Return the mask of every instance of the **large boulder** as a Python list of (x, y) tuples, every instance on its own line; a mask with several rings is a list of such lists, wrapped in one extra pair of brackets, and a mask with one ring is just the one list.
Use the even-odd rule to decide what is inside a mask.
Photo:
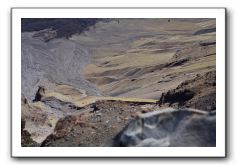
[(167, 108), (165, 109), (156, 111), (139, 115), (138, 117), (130, 122), (123, 131), (122, 131), (115, 137), (113, 142), (113, 146), (122, 146), (155, 147), (212, 147), (216, 146), (216, 117), (215, 112), (207, 112), (194, 109), (179, 109)]

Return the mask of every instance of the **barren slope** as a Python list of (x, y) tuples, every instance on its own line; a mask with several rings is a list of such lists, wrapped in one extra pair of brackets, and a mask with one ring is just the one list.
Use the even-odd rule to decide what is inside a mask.
[(35, 94), (39, 86), (45, 86), (51, 88), (50, 84), (59, 83), (71, 85), (78, 89), (83, 90), (90, 95), (98, 95), (98, 93), (94, 86), (83, 78), (80, 73), (81, 69), (88, 63), (92, 54), (89, 48), (82, 47), (81, 45), (69, 40), (63, 39), (54, 39), (49, 42), (45, 42), (37, 38), (32, 37), (35, 33), (22, 33), (22, 66), (21, 70), (22, 74), (22, 92), (28, 99), (33, 100)]
[[(215, 19), (114, 19), (109, 21), (99, 22), (82, 33), (73, 35), (70, 39), (60, 38), (55, 38), (55, 33), (48, 29), (38, 32), (22, 32), (22, 121), (23, 125), (22, 132), (22, 146), (28, 146), (34, 145), (49, 146), (110, 146), (113, 138), (126, 127), (129, 122), (139, 114), (160, 110), (159, 106), (188, 107), (211, 111), (215, 110), (215, 62), (216, 58)], [(186, 95), (188, 99), (179, 101), (179, 97), (186, 98)]]
[(170, 19), (170, 23), (167, 19), (119, 19), (119, 21), (113, 21), (106, 23), (97, 23), (94, 27), (80, 35), (73, 36), (71, 40), (90, 47), (94, 52), (93, 58), (87, 66), (83, 69), (84, 75), (90, 82), (97, 85), (97, 89), (104, 95), (127, 97), (152, 98), (157, 99), (161, 96), (161, 93), (175, 87), (185, 80), (190, 79), (195, 77), (197, 73), (204, 73), (211, 70), (215, 70), (215, 28), (215, 19)]

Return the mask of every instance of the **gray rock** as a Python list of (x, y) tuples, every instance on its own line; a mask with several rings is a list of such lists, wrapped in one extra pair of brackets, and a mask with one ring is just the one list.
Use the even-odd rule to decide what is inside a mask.
[(120, 132), (114, 139), (113, 146), (128, 146), (151, 147), (212, 147), (216, 146), (216, 117), (215, 113), (210, 113), (194, 109), (180, 109), (166, 108), (166, 109), (154, 111), (146, 114), (142, 114), (128, 124), (125, 129)]

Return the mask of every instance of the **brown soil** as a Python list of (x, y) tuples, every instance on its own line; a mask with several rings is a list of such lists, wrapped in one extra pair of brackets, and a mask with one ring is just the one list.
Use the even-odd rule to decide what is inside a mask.
[(153, 111), (157, 104), (147, 104), (143, 105), (141, 104), (129, 103), (118, 101), (99, 101), (89, 107), (85, 108), (82, 112), (76, 112), (75, 114), (71, 115), (59, 120), (55, 128), (55, 132), (47, 137), (41, 146), (92, 146), (108, 146), (112, 143), (112, 139), (125, 127), (132, 118), (136, 117), (138, 113), (143, 113)]

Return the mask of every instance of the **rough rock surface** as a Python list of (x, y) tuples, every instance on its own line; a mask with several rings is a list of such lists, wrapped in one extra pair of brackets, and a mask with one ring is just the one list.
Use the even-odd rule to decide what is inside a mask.
[(216, 118), (215, 114), (210, 114), (203, 111), (192, 109), (178, 109), (169, 108), (141, 115), (129, 123), (127, 127), (117, 135), (114, 139), (113, 146), (128, 147), (128, 146), (147, 147), (212, 147), (216, 146)]
[(178, 107), (182, 106), (195, 108), (204, 110), (209, 111), (215, 110), (216, 108), (216, 72), (214, 71), (210, 71), (212, 72), (208, 72), (203, 75), (198, 74), (194, 79), (188, 80), (180, 84), (176, 89), (170, 90), (167, 92), (162, 94), (159, 104), (163, 106), (168, 104), (168, 106)]
[(63, 117), (64, 113), (60, 111), (52, 109), (46, 106), (41, 102), (32, 102), (29, 100), (27, 100), (22, 94), (21, 112), (22, 126), (22, 130), (24, 134), (22, 136), (24, 140), (24, 137), (29, 137), (34, 141), (40, 144), (47, 136), (53, 132), (56, 123), (58, 119)]
[(112, 140), (117, 134), (119, 132), (128, 124), (130, 120), (137, 116), (137, 114), (141, 113), (145, 113), (154, 110), (156, 105), (136, 103), (131, 103), (120, 101), (99, 101), (94, 104), (90, 105), (87, 107), (83, 108), (76, 112), (59, 120), (56, 125), (53, 133), (51, 134), (42, 142), (41, 146), (56, 147), (77, 146), (84, 147), (88, 146), (93, 147), (98, 146), (111, 146)]

